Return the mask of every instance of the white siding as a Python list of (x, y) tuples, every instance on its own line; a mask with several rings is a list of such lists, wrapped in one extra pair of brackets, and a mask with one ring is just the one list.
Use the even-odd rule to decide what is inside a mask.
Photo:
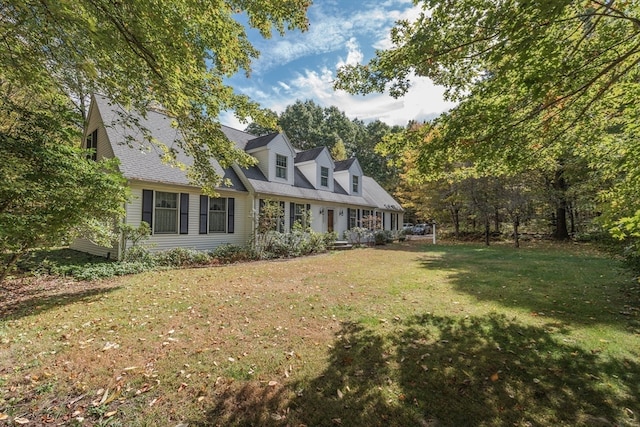
[(126, 223), (135, 226), (139, 226), (142, 220), (142, 189), (189, 194), (189, 216), (188, 234), (152, 234), (144, 243), (150, 250), (155, 251), (165, 250), (177, 247), (206, 251), (211, 250), (223, 244), (246, 245), (249, 241), (252, 228), (250, 198), (247, 193), (225, 192), (220, 191), (220, 197), (231, 197), (235, 198), (234, 217), (234, 233), (219, 233), (199, 234), (200, 192), (193, 188), (155, 184), (136, 183), (131, 185), (132, 201), (127, 205), (126, 214)]
[(101, 256), (106, 258), (117, 259), (118, 257), (118, 250), (117, 246), (111, 248), (99, 246), (95, 244), (89, 240), (84, 238), (80, 238), (75, 240), (69, 247), (71, 249), (96, 255)]
[[(268, 180), (269, 179), (270, 169), (275, 169), (275, 159), (272, 168), (271, 166), (269, 153), (269, 150), (265, 148), (265, 149), (252, 153), (252, 154), (258, 161), (257, 166)], [(275, 174), (275, 172), (272, 173)]]
[[(267, 177), (269, 181), (276, 182), (285, 182), (290, 185), (294, 184), (294, 153), (291, 147), (281, 135), (279, 135), (269, 143), (269, 174)], [(276, 177), (276, 155), (281, 155), (287, 157), (287, 181)]]

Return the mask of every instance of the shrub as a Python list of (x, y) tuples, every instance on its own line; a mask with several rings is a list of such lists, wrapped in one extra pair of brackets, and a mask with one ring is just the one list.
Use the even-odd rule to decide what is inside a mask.
[(209, 254), (212, 258), (216, 259), (220, 262), (226, 264), (249, 260), (254, 258), (251, 250), (245, 247), (240, 246), (231, 244), (224, 244), (219, 246)]
[(73, 272), (74, 277), (79, 280), (94, 280), (116, 276), (135, 274), (151, 270), (155, 267), (143, 262), (114, 262), (112, 263), (105, 263), (86, 266)]
[(205, 252), (179, 247), (155, 254), (154, 258), (157, 265), (171, 267), (175, 267), (199, 265), (208, 264), (210, 261), (210, 257)]
[(154, 255), (146, 248), (142, 246), (134, 246), (129, 248), (123, 258), (122, 262), (139, 262), (148, 264), (151, 266), (157, 264)]

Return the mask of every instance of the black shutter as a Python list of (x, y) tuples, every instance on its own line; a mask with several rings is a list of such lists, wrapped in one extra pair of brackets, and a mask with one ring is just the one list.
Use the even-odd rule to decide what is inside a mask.
[(290, 230), (292, 230), (294, 225), (295, 219), (295, 203), (291, 202), (289, 203), (290, 209)]
[(153, 215), (153, 190), (142, 190), (142, 221), (148, 223), (151, 229), (153, 229), (152, 219)]
[(188, 234), (188, 230), (189, 208), (189, 193), (181, 193), (180, 196), (180, 234)]
[(227, 232), (232, 234), (233, 232), (234, 234), (234, 219), (235, 203), (235, 199), (233, 198), (228, 198), (227, 201), (227, 207), (228, 221)]
[(350, 220), (351, 216), (351, 208), (348, 208), (347, 211), (347, 220), (348, 224), (347, 225), (347, 229), (350, 230), (351, 228), (351, 224)]
[(386, 216), (385, 212), (382, 212), (382, 228), (384, 231), (386, 224)]
[(358, 227), (362, 227), (361, 222), (361, 210), (359, 209), (357, 209), (357, 222), (356, 226)]
[(207, 224), (209, 205), (209, 197), (205, 195), (200, 195), (200, 202), (199, 225), (199, 234), (207, 234), (208, 230)]

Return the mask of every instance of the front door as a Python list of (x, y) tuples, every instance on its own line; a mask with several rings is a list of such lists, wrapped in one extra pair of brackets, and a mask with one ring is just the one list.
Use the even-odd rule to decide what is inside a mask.
[(327, 209), (327, 220), (328, 222), (327, 227), (327, 231), (329, 232), (333, 232), (334, 230), (334, 211), (333, 209), (329, 209), (328, 211)]

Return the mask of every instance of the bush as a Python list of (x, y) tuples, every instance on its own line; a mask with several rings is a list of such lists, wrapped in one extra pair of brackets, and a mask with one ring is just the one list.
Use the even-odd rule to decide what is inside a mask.
[(112, 263), (105, 263), (86, 266), (73, 272), (74, 277), (79, 280), (84, 280), (88, 281), (117, 276), (140, 273), (152, 270), (154, 266), (143, 262), (114, 262)]
[(254, 258), (251, 250), (245, 247), (240, 246), (231, 244), (224, 244), (219, 246), (209, 254), (210, 257), (215, 259), (224, 264), (235, 263), (235, 262), (246, 261)]
[(156, 253), (154, 258), (158, 266), (177, 267), (208, 264), (211, 260), (208, 254), (204, 252), (180, 247)]
[(142, 246), (134, 246), (129, 248), (125, 254), (122, 261), (125, 262), (138, 262), (145, 263), (149, 265), (155, 265), (156, 261), (154, 255), (146, 248)]

